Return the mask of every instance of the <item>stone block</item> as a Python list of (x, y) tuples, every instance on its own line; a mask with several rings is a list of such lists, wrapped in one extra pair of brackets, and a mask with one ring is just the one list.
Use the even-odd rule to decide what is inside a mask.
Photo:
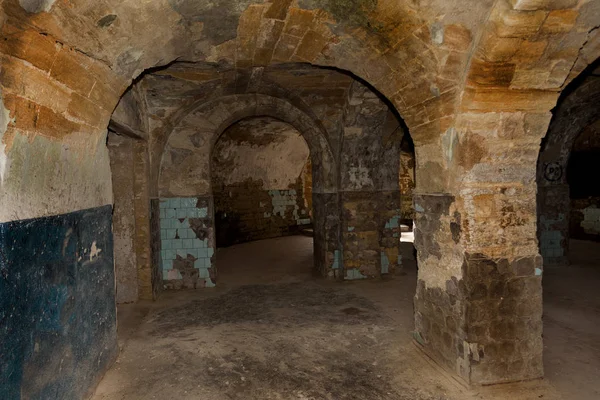
[(304, 60), (311, 62), (319, 55), (328, 42), (328, 39), (323, 36), (315, 31), (309, 30), (304, 36), (298, 47), (296, 52), (296, 56)]
[(570, 31), (574, 26), (576, 22), (579, 12), (575, 10), (554, 10), (549, 13), (541, 29), (541, 34), (552, 34), (565, 33)]
[(543, 10), (547, 10), (564, 9), (571, 8), (577, 5), (578, 0), (510, 0), (513, 9), (517, 10), (526, 11)]
[(303, 37), (308, 30), (312, 27), (315, 16), (313, 11), (296, 8), (291, 8), (289, 11), (289, 16), (286, 24), (284, 28), (284, 33), (293, 36), (299, 37)]
[(504, 87), (508, 87), (513, 79), (515, 72), (515, 65), (511, 63), (501, 62), (491, 62), (476, 58), (471, 61), (471, 66), (468, 79), (468, 84), (472, 86), (483, 86)]
[(96, 79), (88, 70), (90, 62), (87, 57), (74, 51), (63, 48), (57, 55), (50, 71), (50, 77), (57, 80), (83, 96), (87, 97), (96, 83)]
[(508, 11), (502, 14), (496, 22), (496, 32), (499, 37), (512, 37), (514, 38), (531, 36), (537, 33), (545, 20), (548, 14), (546, 11), (537, 10), (539, 11)]
[(545, 112), (553, 108), (556, 103), (558, 94), (552, 91), (534, 90), (489, 89), (479, 89), (467, 88), (463, 95), (462, 110), (466, 111), (493, 112), (532, 111), (541, 111)]

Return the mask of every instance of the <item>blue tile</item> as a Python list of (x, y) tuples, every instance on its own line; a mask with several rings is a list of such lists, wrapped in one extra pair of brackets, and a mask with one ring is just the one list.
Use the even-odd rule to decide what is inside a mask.
[(215, 287), (215, 285), (210, 278), (205, 278), (205, 287)]
[(173, 260), (163, 260), (163, 270), (173, 269), (172, 268)]
[(176, 229), (167, 229), (166, 238), (169, 239), (174, 239), (176, 235)]
[(187, 249), (177, 249), (177, 256), (184, 258), (187, 258)]
[(181, 239), (173, 239), (172, 241), (173, 245), (172, 248), (175, 249), (179, 249), (183, 248), (183, 240)]
[(212, 257), (214, 253), (214, 249), (212, 247), (208, 247), (210, 248), (207, 248), (207, 254), (208, 258), (211, 258)]
[(207, 278), (210, 276), (207, 267), (206, 269), (203, 263), (201, 266), (197, 267), (196, 266), (194, 267), (199, 268), (199, 278)]
[(165, 239), (161, 240), (161, 248), (165, 250), (171, 249), (172, 247), (172, 240), (170, 239)]
[(207, 249), (203, 248), (205, 249), (198, 249), (198, 257), (201, 258), (206, 258), (207, 256)]
[(169, 200), (167, 199), (160, 199), (160, 201), (159, 208), (162, 209), (168, 208)]
[(193, 248), (193, 239), (184, 239), (183, 242), (183, 248)]

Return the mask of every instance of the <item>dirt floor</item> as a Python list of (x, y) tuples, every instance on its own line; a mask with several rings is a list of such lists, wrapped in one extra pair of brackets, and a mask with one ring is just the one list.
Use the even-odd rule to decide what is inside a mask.
[(312, 276), (312, 238), (296, 236), (242, 244), (218, 251), (219, 279), (218, 288), (164, 293), (158, 302), (119, 306), (119, 337), (122, 354), (96, 390), (93, 400), (140, 399), (219, 399), (343, 400), (347, 399), (432, 400), (506, 399), (515, 400), (548, 399), (600, 399), (600, 355), (599, 310), (600, 267), (593, 269), (584, 261), (574, 268), (548, 271), (545, 277), (545, 363), (548, 379), (507, 385), (467, 389), (421, 353), (412, 342), (413, 314), (412, 300), (416, 283), (416, 267), (408, 260), (404, 271), (390, 281), (330, 282)]

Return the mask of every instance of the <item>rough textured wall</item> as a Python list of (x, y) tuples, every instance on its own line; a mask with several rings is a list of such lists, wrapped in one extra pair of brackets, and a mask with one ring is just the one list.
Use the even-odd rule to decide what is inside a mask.
[(341, 215), (341, 236), (342, 258), (345, 279), (356, 279), (379, 276), (393, 272), (396, 266), (401, 265), (399, 252), (400, 216), (399, 169), (400, 144), (403, 134), (398, 121), (383, 101), (367, 87), (355, 81), (352, 85), (345, 114), (340, 159), (341, 185), (340, 189), (342, 206)]
[(138, 281), (137, 262), (135, 250), (135, 229), (134, 202), (135, 192), (134, 177), (135, 169), (133, 164), (134, 160), (133, 156), (135, 143), (132, 138), (120, 136), (116, 134), (109, 134), (108, 143), (111, 165), (113, 185), (114, 206), (113, 217), (114, 250), (116, 285), (116, 303), (136, 302), (138, 298)]
[(304, 172), (309, 154), (308, 148), (300, 133), (288, 124), (268, 117), (259, 117), (240, 121), (226, 130), (221, 136), (213, 149), (211, 167), (211, 175), (215, 207), (215, 223), (217, 246), (224, 246), (247, 241), (297, 233), (301, 227), (310, 224), (310, 211), (304, 197)]
[(414, 146), (408, 145), (407, 140), (403, 140), (400, 155), (400, 170), (399, 179), (400, 199), (401, 203), (400, 207), (401, 211), (401, 218), (403, 222), (412, 222), (415, 217), (413, 202), (413, 192), (415, 188), (415, 159)]
[(111, 206), (106, 206), (56, 216), (4, 223), (0, 223), (0, 274), (0, 343), (0, 399), (43, 399), (58, 398), (72, 400), (86, 398), (90, 391), (117, 356), (116, 318), (111, 221)]

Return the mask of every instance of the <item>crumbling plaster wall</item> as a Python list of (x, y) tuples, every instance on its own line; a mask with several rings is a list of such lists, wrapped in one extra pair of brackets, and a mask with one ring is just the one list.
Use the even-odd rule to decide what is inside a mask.
[(247, 241), (298, 233), (301, 227), (310, 225), (310, 215), (304, 192), (303, 172), (309, 156), (309, 150), (301, 134), (288, 124), (269, 117), (257, 117), (240, 121), (227, 129), (219, 138), (212, 152), (211, 170), (212, 186), (215, 204), (215, 217), (217, 246), (224, 246)]

